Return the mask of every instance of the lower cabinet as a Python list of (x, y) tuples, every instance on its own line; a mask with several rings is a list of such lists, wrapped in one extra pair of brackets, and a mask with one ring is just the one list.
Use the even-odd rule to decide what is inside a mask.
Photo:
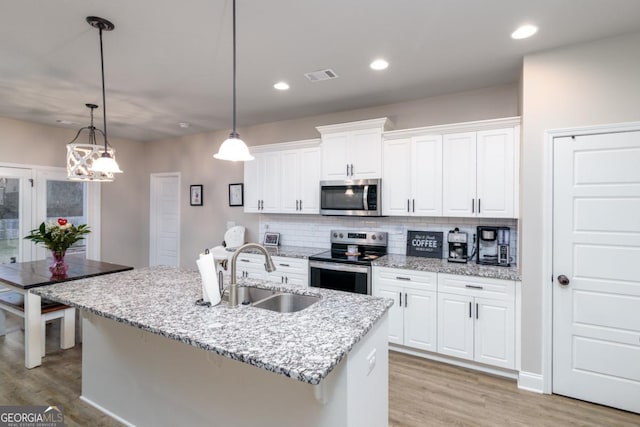
[(395, 304), (389, 309), (389, 342), (424, 350), (437, 351), (437, 318), (436, 314), (437, 306), (436, 287), (437, 273), (378, 267), (373, 266), (372, 294), (376, 296), (393, 299)]
[(291, 258), (287, 257), (273, 256), (272, 259), (276, 267), (276, 271), (267, 273), (264, 266), (265, 262), (265, 255), (249, 253), (243, 253), (238, 256), (236, 264), (237, 274), (237, 278), (248, 278), (266, 280), (272, 282), (284, 284), (295, 285), (304, 287), (308, 286), (308, 260), (299, 258)]
[(438, 352), (444, 354), (509, 369), (515, 369), (515, 283), (511, 281), (445, 274), (438, 274)]

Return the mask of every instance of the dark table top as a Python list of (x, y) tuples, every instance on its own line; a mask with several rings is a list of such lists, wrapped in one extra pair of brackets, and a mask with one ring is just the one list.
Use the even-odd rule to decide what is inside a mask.
[(52, 260), (50, 259), (36, 261), (6, 264), (0, 264), (0, 284), (5, 283), (23, 289), (28, 289), (56, 283), (131, 270), (133, 267), (85, 259), (84, 254), (70, 255), (65, 256), (65, 261), (69, 266), (66, 278), (52, 278), (49, 270)]

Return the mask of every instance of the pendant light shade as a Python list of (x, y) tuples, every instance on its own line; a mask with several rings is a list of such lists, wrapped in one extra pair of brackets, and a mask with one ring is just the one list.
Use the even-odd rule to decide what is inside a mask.
[(233, 31), (233, 129), (228, 138), (221, 145), (218, 152), (213, 157), (217, 159), (232, 161), (249, 161), (255, 158), (250, 154), (249, 149), (245, 143), (240, 138), (236, 130), (236, 44), (236, 1), (233, 0), (232, 5), (232, 15), (233, 23), (232, 27)]
[(92, 16), (85, 18), (91, 26), (99, 30), (100, 50), (101, 72), (102, 93), (103, 107), (103, 126), (104, 148), (99, 157), (94, 160), (92, 164), (91, 170), (98, 173), (110, 174), (117, 173), (122, 173), (115, 159), (114, 151), (108, 144), (106, 112), (105, 80), (104, 73), (104, 61), (102, 35), (102, 31), (112, 31), (114, 28), (114, 24), (103, 18)]
[[(90, 110), (91, 121), (90, 125), (80, 129), (73, 140), (67, 144), (67, 155), (66, 159), (67, 169), (67, 179), (74, 181), (83, 181), (112, 182), (114, 178), (112, 173), (98, 172), (92, 169), (94, 162), (101, 156), (102, 150), (102, 146), (97, 144), (96, 139), (96, 132), (104, 136), (103, 132), (94, 126), (94, 109), (99, 107), (94, 104), (85, 104)], [(88, 131), (88, 143), (75, 142), (80, 136), (83, 131)], [(110, 154), (114, 155), (114, 150), (110, 148)]]

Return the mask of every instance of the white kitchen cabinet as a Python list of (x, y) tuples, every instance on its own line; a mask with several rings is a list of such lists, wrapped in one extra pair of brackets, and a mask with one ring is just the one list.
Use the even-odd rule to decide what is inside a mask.
[(302, 213), (307, 214), (319, 214), (319, 189), (321, 156), (319, 146), (299, 149), (291, 150), (286, 150), (281, 152), (281, 162), (282, 166), (281, 173), (281, 207), (280, 212), (298, 214)]
[(382, 206), (384, 215), (395, 216), (442, 216), (442, 135), (424, 135), (409, 138), (387, 140), (383, 142), (383, 155)]
[(309, 268), (307, 259), (275, 256), (272, 259), (276, 267), (276, 271), (266, 274), (266, 280), (277, 283), (307, 287), (308, 285)]
[(516, 343), (515, 330), (515, 282), (511, 281), (476, 277), (445, 274), (439, 273), (438, 277), (437, 338), (437, 351), (443, 354), (509, 369), (515, 369), (515, 347)]
[(322, 136), (321, 150), (322, 154), (322, 180), (371, 179), (380, 178), (382, 174), (382, 134), (388, 122), (386, 118), (317, 127)]
[(389, 342), (422, 350), (437, 351), (437, 300), (436, 287), (437, 277), (436, 273), (373, 266), (373, 282), (372, 293), (376, 296), (394, 299), (394, 304), (389, 311)]
[(280, 188), (281, 176), (281, 154), (278, 150), (271, 152), (262, 152), (254, 153), (255, 160), (244, 163), (244, 211), (256, 213), (275, 213), (280, 211), (280, 198), (281, 192)]
[[(267, 274), (264, 266), (265, 262), (265, 255), (248, 253), (240, 253), (236, 260), (236, 272), (237, 278), (265, 279)], [(231, 261), (232, 253), (229, 257), (229, 264)]]
[(517, 217), (516, 200), (515, 193), (516, 189), (517, 137), (518, 126), (500, 129), (448, 134), (444, 135), (443, 144), (443, 215), (451, 217), (477, 217), (510, 218)]

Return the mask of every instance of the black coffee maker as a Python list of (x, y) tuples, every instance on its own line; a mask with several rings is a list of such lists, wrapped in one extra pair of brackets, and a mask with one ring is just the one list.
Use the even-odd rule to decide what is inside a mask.
[(504, 266), (510, 266), (510, 227), (478, 226), (477, 231), (476, 251), (477, 257), (477, 264)]
[(461, 232), (458, 227), (453, 230), (449, 231), (448, 236), (448, 262), (466, 263), (468, 260), (468, 236), (466, 232)]

